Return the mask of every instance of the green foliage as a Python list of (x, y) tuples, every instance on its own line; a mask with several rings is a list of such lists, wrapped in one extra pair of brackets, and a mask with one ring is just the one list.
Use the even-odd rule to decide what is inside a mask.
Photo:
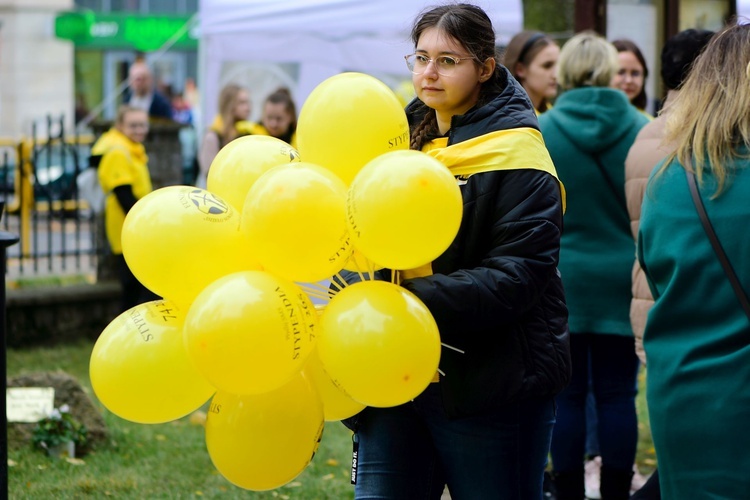
[(40, 288), (54, 286), (65, 286), (87, 284), (92, 284), (95, 280), (94, 276), (81, 274), (75, 274), (73, 275), (57, 275), (43, 276), (19, 277), (13, 280), (8, 280), (7, 285), (8, 289), (23, 289)]
[(45, 449), (53, 448), (70, 441), (73, 441), (77, 447), (85, 445), (87, 438), (87, 429), (70, 414), (67, 405), (63, 405), (58, 409), (54, 409), (49, 416), (39, 421), (32, 432), (32, 441), (35, 446)]
[(542, 31), (546, 33), (572, 33), (574, 25), (575, 0), (523, 0), (524, 25), (524, 29)]

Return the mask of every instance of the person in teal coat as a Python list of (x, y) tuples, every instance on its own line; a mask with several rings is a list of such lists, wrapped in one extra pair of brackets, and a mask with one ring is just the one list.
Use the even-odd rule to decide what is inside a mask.
[(603, 498), (628, 498), (637, 443), (637, 418), (635, 408), (637, 361), (629, 318), (631, 271), (634, 249), (624, 191), (624, 161), (638, 132), (649, 120), (631, 105), (623, 92), (609, 87), (611, 79), (618, 69), (617, 51), (609, 42), (592, 32), (584, 32), (573, 37), (565, 45), (560, 54), (558, 80), (563, 90), (554, 107), (538, 119), (543, 137), (569, 198), (561, 242), (560, 265), (569, 311), (573, 373), (571, 383), (558, 397), (558, 420), (554, 430), (551, 450), (558, 500), (581, 499), (584, 495), (584, 461), (586, 430), (585, 407), (590, 375), (596, 403), (602, 464), (601, 493)]
[(720, 243), (746, 296), (750, 290), (750, 146), (750, 25), (734, 25), (716, 34), (695, 64), (669, 114), (666, 139), (677, 148), (652, 175), (646, 188), (638, 237), (638, 256), (655, 299), (645, 327), (644, 345), (648, 361), (647, 398), (653, 439), (658, 462), (662, 497), (666, 499), (750, 499), (750, 318), (743, 310), (702, 225), (688, 186), (687, 175), (695, 172), (701, 200)]

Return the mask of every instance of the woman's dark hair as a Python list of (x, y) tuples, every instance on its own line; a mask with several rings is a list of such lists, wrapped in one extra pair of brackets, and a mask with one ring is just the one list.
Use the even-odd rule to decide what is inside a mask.
[[(475, 64), (480, 64), (490, 58), (499, 59), (495, 43), (495, 32), (490, 19), (481, 8), (471, 4), (459, 3), (429, 8), (421, 13), (417, 18), (411, 32), (411, 38), (415, 46), (424, 31), (431, 28), (436, 28), (460, 43), (475, 60)], [(435, 111), (429, 109), (424, 118), (412, 131), (411, 149), (421, 149), (424, 139), (429, 135), (437, 133), (437, 123)], [(482, 83), (478, 104), (486, 102), (490, 96), (501, 90), (505, 84), (505, 71), (502, 65), (496, 64), (494, 75)]]
[(703, 50), (714, 35), (714, 31), (691, 29), (686, 29), (666, 41), (661, 53), (661, 74), (665, 87), (669, 90), (678, 89), (687, 77), (693, 63)]
[(644, 76), (642, 89), (639, 94), (633, 98), (632, 103), (633, 105), (642, 110), (646, 108), (647, 102), (646, 89), (646, 80), (648, 76), (648, 68), (644, 57), (638, 46), (630, 40), (624, 39), (620, 39), (612, 42), (618, 53), (625, 52), (629, 52), (633, 53), (643, 68), (643, 74)]
[[(544, 33), (536, 31), (523, 31), (513, 36), (502, 54), (502, 63), (519, 82), (523, 83), (517, 72), (517, 67), (519, 63), (526, 67), (530, 65), (536, 56), (545, 48), (549, 45), (557, 43), (553, 39)], [(546, 96), (540, 104), (539, 112), (543, 112), (547, 109), (548, 103)]]
[(277, 89), (266, 98), (265, 103), (280, 104), (285, 104), (285, 110), (293, 117), (286, 135), (289, 139), (295, 133), (297, 124), (297, 119), (296, 106), (292, 97), (289, 89), (285, 87), (281, 87)]
[(552, 38), (544, 33), (535, 31), (523, 31), (513, 36), (504, 51), (502, 58), (502, 63), (518, 81), (518, 76), (516, 72), (516, 67), (518, 63), (529, 66), (539, 52), (549, 45), (556, 43)]

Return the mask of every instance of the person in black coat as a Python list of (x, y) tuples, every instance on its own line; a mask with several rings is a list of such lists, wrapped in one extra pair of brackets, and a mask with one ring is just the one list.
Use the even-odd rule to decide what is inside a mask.
[(129, 67), (129, 91), (125, 96), (124, 103), (132, 107), (145, 110), (148, 112), (150, 118), (159, 118), (172, 120), (172, 106), (168, 99), (163, 95), (154, 89), (152, 74), (147, 64), (142, 61), (137, 61)]
[(564, 202), (564, 194), (538, 128), (535, 112), (523, 88), (497, 60), (493, 24), (482, 9), (465, 3), (427, 9), (417, 20), (412, 31), (415, 53), (406, 57), (418, 98), (406, 107), (411, 127), (411, 147), (439, 158), (456, 176), (463, 198), (463, 217), (457, 236), (448, 249), (432, 263), (417, 269), (401, 271), (402, 286), (413, 293), (429, 308), (439, 328), (442, 342), (451, 347), (442, 349), (439, 378), (410, 403), (388, 408), (368, 407), (344, 423), (354, 430), (358, 447), (355, 498), (440, 498), (446, 484), (453, 499), (499, 498), (525, 500), (542, 498), (542, 484), (555, 416), (554, 396), (570, 381), (570, 361), (566, 304), (560, 275), (557, 270)]

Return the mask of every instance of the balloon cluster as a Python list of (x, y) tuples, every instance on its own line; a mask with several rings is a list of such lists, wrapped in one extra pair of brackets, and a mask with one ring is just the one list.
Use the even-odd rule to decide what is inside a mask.
[[(210, 167), (206, 190), (185, 186), (162, 187), (139, 200), (127, 215), (122, 232), (124, 257), (137, 279), (165, 299), (141, 304), (121, 314), (102, 332), (91, 354), (90, 372), (93, 389), (104, 406), (121, 418), (140, 423), (160, 423), (178, 419), (202, 407), (211, 398), (206, 425), (206, 444), (213, 463), (230, 482), (247, 489), (264, 490), (279, 487), (296, 477), (313, 459), (326, 421), (346, 419), (368, 406), (387, 407), (406, 403), (425, 389), (437, 371), (441, 346), (437, 327), (431, 313), (418, 298), (394, 282), (373, 280), (375, 269), (410, 269), (430, 263), (448, 247), (459, 228), (462, 206), (460, 192), (448, 168), (427, 154), (408, 150), (409, 134), (406, 117), (393, 91), (375, 78), (359, 73), (344, 73), (325, 80), (310, 94), (301, 111), (297, 133), (299, 152), (280, 140), (263, 135), (238, 138), (222, 148)], [(348, 269), (360, 282), (335, 289), (321, 284), (335, 275), (343, 285), (342, 269)]]

